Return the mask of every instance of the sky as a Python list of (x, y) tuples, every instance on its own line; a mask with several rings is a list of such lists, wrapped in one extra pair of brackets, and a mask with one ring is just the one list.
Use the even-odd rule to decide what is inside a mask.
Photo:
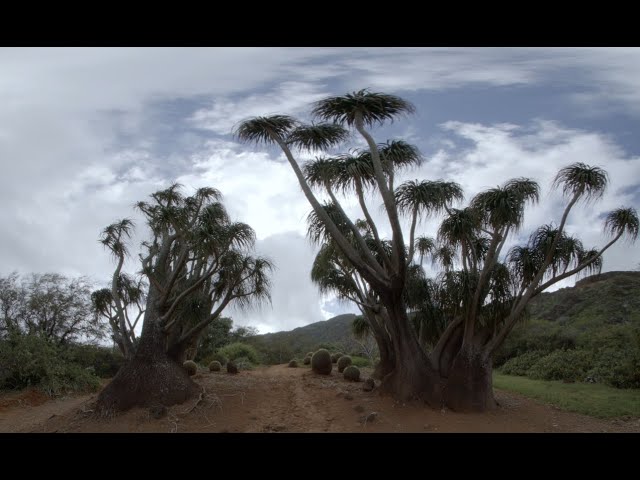
[[(3, 48), (0, 52), (0, 273), (57, 272), (72, 276), (86, 275), (98, 286), (107, 285), (115, 264), (97, 240), (102, 228), (126, 216), (137, 222), (132, 250), (149, 235), (132, 205), (176, 181), (188, 192), (205, 185), (220, 189), (232, 218), (250, 224), (257, 233), (256, 252), (275, 262), (271, 306), (247, 311), (228, 310), (236, 325), (252, 325), (263, 333), (294, 328), (357, 309), (330, 296), (321, 296), (308, 277), (316, 249), (305, 236), (309, 206), (288, 163), (277, 149), (238, 144), (232, 134), (235, 124), (253, 115), (288, 114), (307, 121), (312, 103), (329, 95), (340, 95), (365, 88), (401, 96), (415, 105), (417, 113), (371, 131), (378, 142), (399, 137), (418, 146), (425, 160), (420, 167), (402, 173), (398, 181), (413, 179), (450, 179), (463, 185), (466, 202), (478, 192), (524, 175), (541, 183), (541, 203), (527, 209), (524, 227), (506, 246), (524, 241), (535, 226), (558, 220), (564, 204), (561, 196), (550, 188), (554, 174), (562, 167), (577, 161), (606, 168), (611, 184), (601, 201), (573, 209), (566, 231), (580, 237), (587, 247), (604, 245), (603, 214), (618, 206), (640, 207), (640, 48)], [(636, 269), (640, 263), (639, 246), (619, 242), (605, 254), (603, 271)], [(381, 235), (389, 234), (377, 196), (366, 200), (381, 224)], [(419, 233), (434, 235), (439, 219), (430, 219), (419, 226)], [(352, 218), (362, 216), (352, 199), (344, 199)], [(132, 273), (140, 269), (133, 256), (124, 267)], [(354, 134), (345, 150), (364, 145)], [(573, 279), (557, 286), (571, 286)]]

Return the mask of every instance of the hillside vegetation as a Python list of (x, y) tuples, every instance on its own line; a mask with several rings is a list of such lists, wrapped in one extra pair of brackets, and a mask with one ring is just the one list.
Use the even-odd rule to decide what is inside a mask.
[[(495, 365), (504, 373), (546, 380), (583, 381), (606, 384), (619, 388), (640, 388), (640, 272), (616, 271), (588, 277), (577, 282), (576, 286), (542, 294), (530, 303), (528, 317), (516, 327), (495, 359)], [(249, 340), (261, 354), (265, 363), (282, 363), (323, 346), (346, 350), (355, 348), (351, 330), (354, 314), (346, 314), (289, 331), (254, 336)]]

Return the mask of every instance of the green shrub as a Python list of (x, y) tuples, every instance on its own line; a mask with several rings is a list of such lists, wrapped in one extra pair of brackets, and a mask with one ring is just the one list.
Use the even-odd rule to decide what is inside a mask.
[(357, 366), (350, 365), (345, 368), (344, 371), (343, 375), (346, 380), (358, 382), (360, 378), (360, 371)]
[(350, 356), (346, 355), (344, 355), (339, 358), (337, 362), (338, 372), (342, 374), (346, 367), (350, 366), (352, 364), (352, 360)]
[(219, 361), (213, 360), (215, 361), (211, 361), (208, 366), (209, 370), (209, 371), (214, 372), (220, 371), (222, 367), (221, 363)]
[(253, 346), (249, 345), (240, 342), (236, 342), (228, 345), (218, 350), (218, 353), (221, 354), (230, 360), (236, 360), (242, 357), (246, 357), (252, 364), (258, 364), (259, 362), (258, 356), (257, 352)]
[(254, 369), (254, 365), (252, 361), (247, 357), (242, 356), (234, 360), (233, 360), (236, 366), (239, 370), (252, 370)]
[(501, 372), (508, 375), (526, 376), (528, 373), (530, 368), (539, 360), (546, 355), (546, 352), (538, 351), (532, 351), (512, 358), (505, 363), (500, 369)]
[(593, 367), (593, 361), (591, 353), (583, 350), (557, 350), (539, 359), (528, 371), (528, 376), (534, 379), (547, 380), (558, 380), (581, 381), (587, 376), (587, 372)]
[(74, 392), (94, 391), (100, 386), (100, 381), (93, 373), (94, 367), (83, 367), (70, 361), (65, 355), (65, 350), (41, 337), (33, 335), (15, 335), (11, 339), (0, 342), (0, 389), (17, 389), (32, 386), (38, 388), (51, 396)]
[(303, 363), (305, 365), (309, 365), (311, 363), (311, 359), (312, 357), (310, 356), (308, 356), (304, 358)]
[(640, 388), (640, 352), (636, 351), (626, 351), (615, 349), (606, 349), (600, 351), (596, 358), (593, 368), (587, 372), (586, 377), (590, 378), (599, 383), (603, 383), (618, 388)]
[(351, 364), (360, 368), (364, 367), (368, 367), (371, 366), (371, 362), (368, 358), (359, 356), (351, 356)]
[(311, 358), (311, 364), (312, 370), (316, 373), (325, 375), (329, 375), (332, 369), (332, 365), (330, 353), (325, 349), (321, 349), (315, 352)]
[(298, 362), (294, 359), (295, 360), (291, 360), (288, 365), (291, 368), (297, 368), (298, 366)]
[(118, 349), (92, 345), (70, 345), (63, 353), (65, 359), (83, 368), (92, 368), (95, 375), (101, 378), (111, 378), (115, 376), (119, 369), (123, 366), (126, 361)]
[(204, 358), (202, 362), (205, 365), (207, 365), (214, 361), (220, 362), (221, 366), (227, 365), (226, 364), (229, 359), (222, 354), (218, 352), (216, 352)]
[(183, 363), (183, 367), (187, 372), (190, 376), (194, 376), (197, 372), (197, 364), (190, 360), (188, 360)]

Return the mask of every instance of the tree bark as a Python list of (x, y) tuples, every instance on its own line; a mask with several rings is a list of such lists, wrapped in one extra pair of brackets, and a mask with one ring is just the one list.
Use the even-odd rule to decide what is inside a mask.
[(409, 322), (404, 303), (400, 297), (384, 301), (389, 317), (389, 324), (395, 357), (395, 366), (392, 372), (388, 374), (382, 379), (381, 391), (390, 393), (397, 399), (403, 401), (414, 399), (421, 399), (434, 408), (440, 408), (442, 400), (440, 377), (432, 366), (430, 361), (417, 341), (414, 330)]
[(106, 416), (135, 407), (147, 407), (155, 405), (162, 405), (169, 406), (181, 403), (198, 394), (200, 390), (199, 386), (192, 381), (182, 366), (168, 355), (166, 349), (166, 337), (162, 330), (158, 315), (148, 311), (148, 315), (155, 318), (145, 318), (143, 329), (138, 347), (132, 359), (121, 368), (113, 379), (100, 394), (97, 401), (97, 412)]
[(476, 341), (462, 347), (456, 356), (449, 370), (444, 393), (445, 404), (453, 410), (463, 412), (484, 412), (495, 408), (496, 404), (493, 392), (492, 379), (492, 358)]

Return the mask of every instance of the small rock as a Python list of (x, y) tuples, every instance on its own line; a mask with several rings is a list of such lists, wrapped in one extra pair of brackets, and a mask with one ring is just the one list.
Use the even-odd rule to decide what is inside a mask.
[(355, 407), (354, 405), (354, 410), (359, 413), (360, 413), (364, 412), (365, 408), (361, 405), (356, 405)]
[(158, 405), (150, 407), (149, 412), (151, 416), (155, 419), (160, 419), (167, 415), (168, 410), (166, 406), (162, 405)]
[(367, 378), (364, 383), (363, 386), (363, 391), (368, 392), (372, 391), (375, 387), (375, 382), (373, 378)]
[(423, 428), (425, 429), (423, 430), (428, 430), (432, 429), (432, 425), (428, 424), (424, 424)]
[(349, 393), (346, 393), (344, 396), (345, 399), (348, 400), (353, 400), (354, 397)]

